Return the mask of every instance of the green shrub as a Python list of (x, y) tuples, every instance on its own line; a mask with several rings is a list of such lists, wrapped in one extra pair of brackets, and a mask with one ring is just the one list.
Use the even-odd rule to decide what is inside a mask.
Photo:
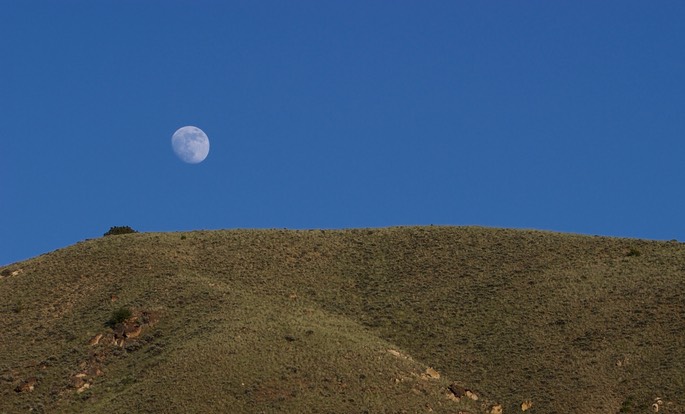
[(103, 235), (105, 236), (116, 235), (132, 233), (137, 233), (137, 231), (128, 226), (114, 226), (109, 229), (110, 230)]
[(619, 410), (619, 413), (629, 413), (633, 412), (634, 401), (632, 396), (628, 396), (623, 402)]
[(629, 257), (636, 257), (641, 255), (641, 253), (638, 249), (634, 248), (630, 248), (630, 249), (626, 255)]
[(24, 307), (21, 301), (22, 300), (18, 300), (12, 307), (12, 311), (15, 313), (20, 313), (23, 309)]
[(125, 321), (131, 317), (132, 313), (130, 309), (125, 307), (121, 307), (113, 312), (109, 320), (105, 322), (105, 325), (113, 329), (116, 325)]

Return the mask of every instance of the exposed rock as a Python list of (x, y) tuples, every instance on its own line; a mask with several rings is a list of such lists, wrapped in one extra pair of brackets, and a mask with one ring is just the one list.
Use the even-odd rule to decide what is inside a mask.
[[(159, 320), (159, 313), (154, 311), (140, 311), (142, 312), (137, 312), (130, 318), (112, 327), (111, 333), (105, 334), (98, 339), (97, 336), (91, 339), (91, 345), (104, 342), (110, 344), (123, 348), (127, 341), (133, 339), (140, 337), (146, 328), (154, 326)], [(102, 338), (106, 338), (106, 341)]]
[(521, 406), (521, 410), (523, 411), (527, 411), (528, 409), (532, 408), (533, 404), (532, 401), (528, 400), (523, 402), (522, 402)]
[(657, 397), (656, 396), (655, 401), (652, 405), (652, 409), (655, 413), (658, 412), (659, 412), (660, 408), (663, 404), (663, 400), (659, 397)]
[(446, 394), (446, 398), (455, 402), (460, 402), (461, 398), (457, 397), (454, 393), (450, 392), (447, 392)]
[(129, 338), (135, 338), (139, 336), (142, 331), (142, 326), (140, 325), (126, 325), (124, 331), (124, 337)]
[(616, 361), (615, 363), (617, 367), (620, 367), (627, 366), (629, 361), (629, 357), (627, 356), (623, 356), (623, 357), (616, 359)]
[(422, 378), (427, 379), (439, 379), (440, 377), (440, 373), (434, 369), (430, 367), (428, 367), (422, 377)]
[(15, 388), (15, 391), (19, 393), (30, 392), (34, 390), (35, 386), (37, 383), (37, 378), (35, 377), (31, 377), (25, 380)]
[(12, 271), (8, 270), (10, 269), (5, 269), (1, 272), (0, 273), (0, 279), (4, 277), (15, 276), (16, 276), (22, 273), (23, 271), (23, 269), (19, 269)]
[(89, 388), (90, 388), (91, 384), (87, 382), (80, 386), (82, 387), (77, 388), (76, 392), (80, 394)]
[(81, 393), (92, 386), (92, 377), (96, 377), (103, 374), (97, 365), (91, 361), (90, 363), (85, 362), (80, 365), (86, 365), (86, 370), (78, 373), (73, 376), (70, 381), (70, 388), (76, 389), (76, 393)]
[(96, 335), (89, 340), (89, 345), (92, 346), (98, 345), (103, 335), (102, 333)]
[(70, 386), (71, 388), (80, 389), (83, 385), (87, 383), (85, 379), (77, 374), (77, 376), (72, 377), (70, 382)]
[(490, 414), (503, 414), (503, 409), (502, 405), (496, 405), (492, 407), (490, 411)]
[(408, 360), (412, 360), (412, 358), (396, 350), (392, 349), (388, 349), (387, 352), (396, 357)]
[(479, 399), (478, 395), (474, 392), (456, 383), (452, 383), (448, 388), (452, 396), (453, 397), (448, 397), (455, 401), (460, 401), (464, 396), (469, 398), (472, 400), (476, 401)]
[(467, 390), (463, 387), (459, 385), (456, 383), (452, 383), (448, 388), (452, 394), (456, 397), (460, 399), (461, 398), (465, 395)]
[(127, 339), (133, 339), (138, 337), (142, 334), (143, 326), (137, 323), (136, 320), (138, 318), (132, 318), (124, 322), (117, 324), (113, 329), (113, 338), (112, 343), (117, 346), (123, 347)]
[(96, 377), (102, 375), (103, 373), (101, 369), (99, 367), (95, 366), (90, 366), (88, 369), (87, 374), (92, 377)]

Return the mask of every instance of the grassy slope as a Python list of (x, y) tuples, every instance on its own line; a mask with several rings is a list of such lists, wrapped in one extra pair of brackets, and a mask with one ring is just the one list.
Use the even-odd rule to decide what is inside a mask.
[[(685, 244), (605, 238), (539, 232), (475, 228), (425, 227), (335, 231), (223, 231), (113, 236), (85, 242), (2, 269), (23, 272), (0, 281), (0, 412), (18, 412), (30, 407), (69, 412), (173, 412), (230, 410), (234, 412), (425, 412), (483, 411), (500, 402), (506, 412), (520, 412), (521, 401), (533, 400), (532, 413), (645, 412), (658, 396), (664, 401), (659, 412), (685, 412)], [(89, 347), (88, 339), (109, 330), (102, 325), (120, 305), (153, 315), (156, 323), (145, 327), (141, 336), (120, 347), (106, 343)], [(446, 399), (447, 386), (454, 381), (476, 390), (482, 400), (457, 403)], [(74, 390), (74, 375), (86, 371), (92, 386), (80, 394)], [(13, 388), (32, 375), (39, 379), (33, 392), (17, 393)], [(443, 374), (432, 381), (420, 377), (428, 365)], [(412, 357), (404, 359), (387, 352), (394, 348)]]

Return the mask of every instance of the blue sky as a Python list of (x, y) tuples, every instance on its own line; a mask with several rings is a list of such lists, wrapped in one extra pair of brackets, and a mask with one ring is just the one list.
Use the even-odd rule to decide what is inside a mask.
[[(140, 231), (175, 231), (235, 228), (335, 228), (438, 224), (526, 228), (627, 237), (685, 240), (683, 184), (685, 180), (685, 2), (679, 1), (279, 1), (0, 1), (0, 119), (0, 266), (101, 235), (114, 225), (128, 225)], [(171, 134), (185, 124), (200, 127), (208, 134), (212, 148), (205, 162), (194, 165), (182, 163), (171, 150)]]

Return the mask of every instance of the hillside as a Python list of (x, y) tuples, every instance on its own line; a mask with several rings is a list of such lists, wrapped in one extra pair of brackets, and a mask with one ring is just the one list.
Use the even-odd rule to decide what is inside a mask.
[(90, 240), (0, 269), (0, 412), (180, 412), (457, 413), (522, 412), (522, 402), (527, 413), (685, 412), (685, 244), (528, 231), (466, 227), (410, 227), (381, 229), (292, 231), (288, 230), (240, 230), (129, 234)]

